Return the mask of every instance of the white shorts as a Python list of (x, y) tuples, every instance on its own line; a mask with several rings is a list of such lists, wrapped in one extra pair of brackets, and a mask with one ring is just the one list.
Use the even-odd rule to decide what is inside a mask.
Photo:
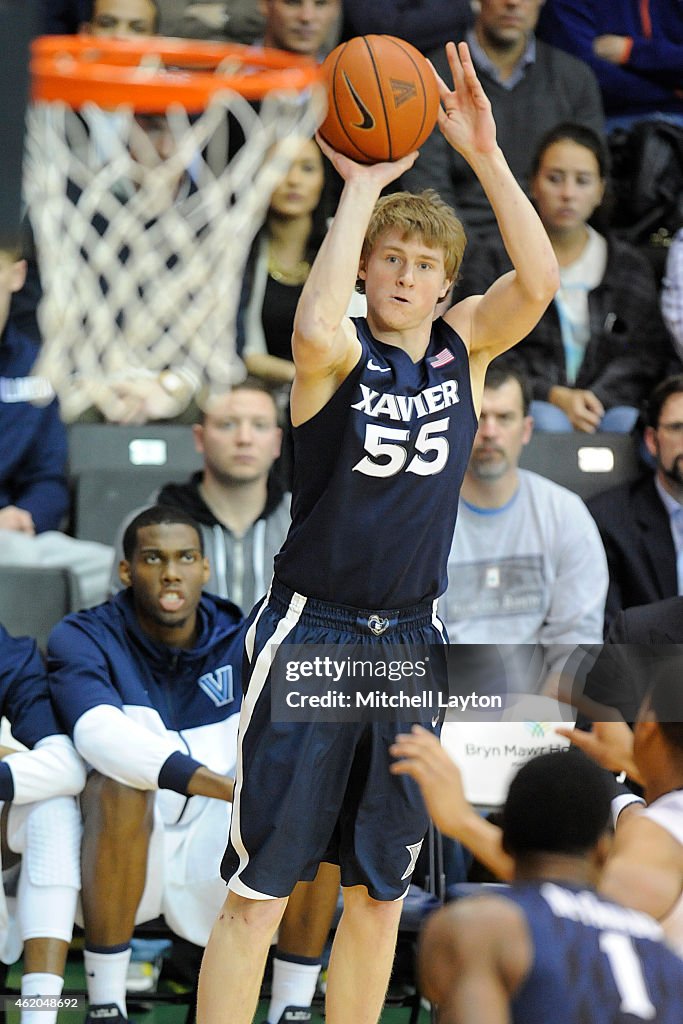
[[(7, 840), (10, 851), (21, 855), (21, 862), (1, 871), (3, 884), (0, 888), (0, 961), (6, 964), (14, 963), (21, 955), (24, 937), (53, 937), (68, 942), (73, 928), (75, 895), (80, 887), (80, 818), (74, 797), (58, 797), (38, 803), (11, 804), (7, 820)], [(37, 904), (38, 913), (22, 924), (17, 913), (16, 893), (19, 886), (20, 872), (28, 871), (34, 885), (72, 890), (73, 896), (56, 904), (50, 901)], [(40, 807), (40, 816), (29, 823), (32, 812)], [(30, 850), (26, 847), (29, 833), (32, 837)], [(52, 843), (50, 836), (58, 836), (58, 842)], [(58, 906), (58, 913), (50, 912)], [(0, 811), (5, 806), (0, 802)]]
[[(154, 822), (148, 853), (146, 885), (135, 919), (137, 925), (162, 916), (173, 933), (199, 946), (205, 946), (218, 913), (227, 895), (226, 885), (220, 875), (220, 864), (229, 832), (231, 804), (215, 799), (198, 796), (189, 799), (179, 822), (177, 817), (187, 798), (166, 790), (157, 792), (154, 807)], [(82, 925), (82, 915), (79, 907), (77, 922)]]

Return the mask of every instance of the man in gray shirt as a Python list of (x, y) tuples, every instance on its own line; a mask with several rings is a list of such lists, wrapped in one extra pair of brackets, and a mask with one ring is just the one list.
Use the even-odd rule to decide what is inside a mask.
[[(461, 490), (458, 518), (448, 563), (449, 585), (438, 606), (453, 644), (513, 644), (504, 659), (508, 688), (525, 692), (552, 691), (553, 678), (575, 645), (601, 643), (608, 576), (606, 557), (596, 525), (579, 496), (540, 475), (518, 468), (522, 448), (530, 439), (533, 423), (528, 413), (528, 385), (516, 373), (493, 366), (487, 374), (479, 426)], [(528, 676), (532, 665), (534, 678)]]

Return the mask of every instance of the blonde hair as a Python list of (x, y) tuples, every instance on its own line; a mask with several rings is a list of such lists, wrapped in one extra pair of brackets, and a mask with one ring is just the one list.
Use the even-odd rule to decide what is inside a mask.
[(381, 197), (375, 205), (366, 233), (361, 254), (361, 264), (365, 264), (380, 236), (391, 230), (400, 229), (404, 239), (418, 236), (429, 248), (439, 248), (443, 251), (445, 275), (451, 282), (456, 280), (462, 261), (466, 244), (466, 235), (462, 224), (450, 206), (431, 188), (418, 193), (398, 192)]

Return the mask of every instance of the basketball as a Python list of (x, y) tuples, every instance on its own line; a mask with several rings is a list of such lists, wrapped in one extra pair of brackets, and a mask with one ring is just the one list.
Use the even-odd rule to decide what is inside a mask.
[(439, 106), (439, 93), (433, 70), (427, 60), (415, 47), (401, 39), (387, 35), (368, 35), (354, 38), (340, 45), (330, 53), (323, 64), (328, 92), (328, 113), (320, 129), (320, 135), (332, 148), (361, 163), (372, 163), (397, 160), (421, 146), (434, 128)]

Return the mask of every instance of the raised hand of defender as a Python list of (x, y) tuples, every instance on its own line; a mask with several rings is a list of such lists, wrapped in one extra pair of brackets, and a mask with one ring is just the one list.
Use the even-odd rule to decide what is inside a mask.
[(618, 721), (594, 722), (589, 732), (578, 729), (556, 728), (556, 732), (565, 737), (574, 745), (603, 767), (612, 772), (625, 771), (630, 778), (642, 784), (642, 779), (633, 758), (633, 732), (623, 720)]
[(453, 90), (449, 88), (435, 70), (441, 102), (438, 118), (439, 128), (451, 146), (466, 158), (493, 151), (496, 146), (496, 128), (489, 101), (477, 77), (467, 43), (461, 42), (457, 47), (451, 42), (446, 45), (446, 52), (453, 80)]
[(381, 189), (398, 178), (413, 165), (418, 155), (418, 151), (414, 151), (398, 161), (369, 164), (362, 164), (355, 161), (333, 149), (317, 133), (316, 140), (321, 150), (342, 178), (346, 181), (353, 179), (365, 179), (374, 183)]

